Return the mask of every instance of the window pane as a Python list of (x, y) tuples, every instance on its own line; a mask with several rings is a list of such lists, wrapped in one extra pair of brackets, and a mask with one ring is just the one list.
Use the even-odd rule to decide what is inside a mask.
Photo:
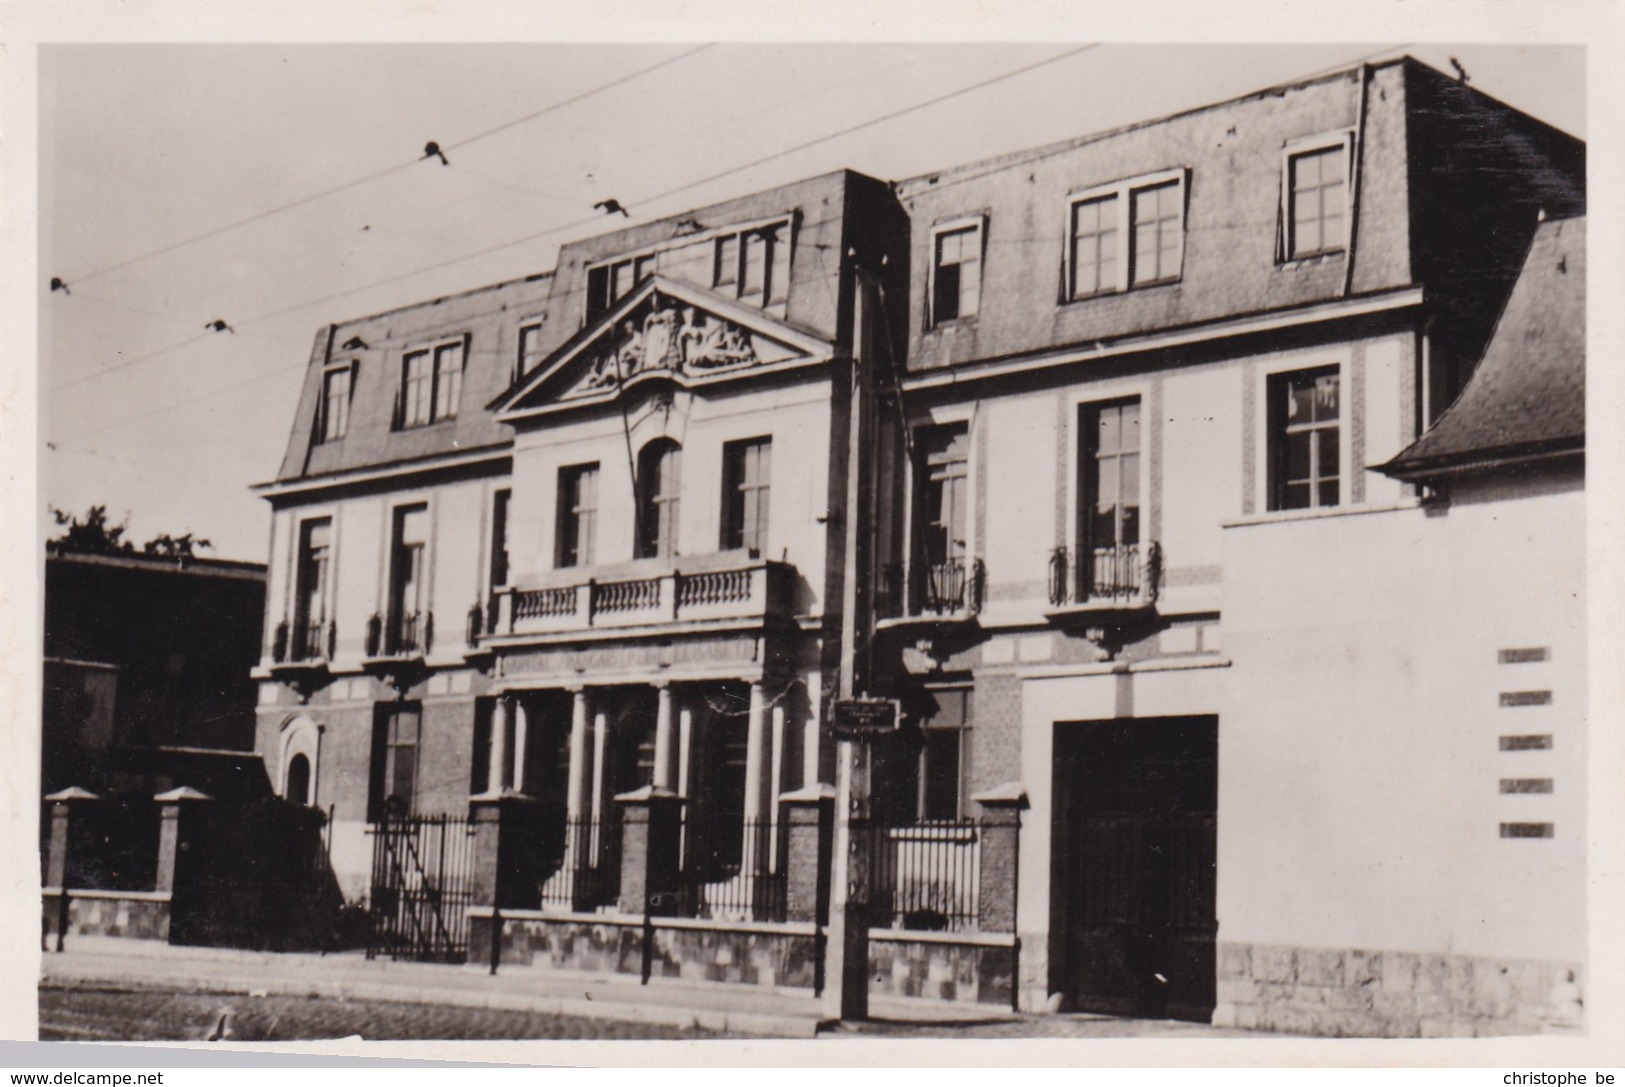
[(1335, 426), (1317, 431), (1315, 435), (1319, 445), (1318, 452), (1318, 469), (1316, 474), (1320, 478), (1337, 478), (1339, 471), (1339, 432)]
[(941, 322), (955, 319), (960, 316), (959, 310), (961, 298), (959, 265), (955, 264), (939, 268), (936, 275), (933, 314), (935, 321)]
[(1137, 506), (1139, 499), (1139, 454), (1127, 453), (1118, 458), (1121, 501), (1127, 506)]
[(1096, 430), (1095, 451), (1099, 453), (1115, 452), (1118, 448), (1121, 440), (1121, 413), (1116, 407), (1103, 407), (1096, 412), (1098, 420)]
[(921, 815), (925, 820), (953, 820), (959, 817), (961, 729), (926, 729), (922, 753), (923, 801)]
[(1334, 420), (1338, 418), (1340, 389), (1338, 374), (1330, 374), (1317, 378), (1314, 385), (1315, 401), (1315, 411), (1314, 418), (1318, 421)]
[(737, 284), (739, 256), (737, 235), (730, 235), (716, 240), (715, 263), (713, 282), (716, 287)]
[(403, 365), (402, 419), (403, 425), (415, 425), (428, 422), (430, 415), (430, 387), (432, 379), (429, 354), (425, 351), (406, 355)]
[(439, 419), (455, 417), (460, 402), (463, 359), (463, 346), (459, 343), (442, 346), (436, 350), (435, 399), (434, 418)]
[(1312, 435), (1307, 432), (1286, 435), (1283, 440), (1283, 456), (1284, 477), (1287, 482), (1301, 481), (1310, 478), (1310, 442)]
[(975, 315), (979, 307), (980, 279), (979, 231), (976, 227), (937, 235), (932, 317), (937, 322)]
[(745, 252), (744, 265), (740, 291), (741, 297), (763, 293), (765, 288), (765, 278), (768, 265), (767, 241), (760, 232), (751, 232), (744, 240)]
[(1282, 497), (1280, 508), (1286, 510), (1309, 508), (1311, 495), (1309, 483), (1289, 484), (1282, 489)]
[(1323, 507), (1334, 507), (1339, 505), (1339, 484), (1337, 480), (1331, 480), (1319, 484), (1319, 499), (1318, 504)]

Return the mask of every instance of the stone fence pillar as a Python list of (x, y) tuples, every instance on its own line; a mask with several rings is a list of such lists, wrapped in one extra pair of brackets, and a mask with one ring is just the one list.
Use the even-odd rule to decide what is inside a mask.
[(785, 869), (786, 891), (786, 920), (797, 922), (827, 922), (830, 851), (833, 844), (833, 812), (835, 789), (831, 785), (819, 783), (780, 795), (783, 832), (786, 837)]
[(54, 928), (56, 952), (63, 951), (66, 931), (70, 924), (68, 884), (72, 826), (76, 817), (75, 810), (98, 800), (97, 795), (79, 787), (70, 787), (48, 795), (44, 799), (51, 802), (50, 829), (43, 886), (56, 891), (56, 904), (42, 915), (42, 952)]
[(539, 906), (542, 866), (546, 859), (542, 830), (542, 806), (536, 801), (511, 789), (473, 796), (469, 803), (475, 831), (472, 889), (475, 903), (502, 909), (534, 909)]
[(980, 806), (979, 833), (981, 837), (978, 897), (978, 927), (983, 932), (1016, 933), (1016, 919), (1019, 836), (1022, 810), (1028, 806), (1024, 786), (1019, 782), (1009, 782), (971, 797)]
[(614, 797), (621, 810), (621, 878), (618, 908), (622, 913), (670, 916), (678, 914), (680, 883), (680, 844), (684, 798), (664, 788), (646, 786)]

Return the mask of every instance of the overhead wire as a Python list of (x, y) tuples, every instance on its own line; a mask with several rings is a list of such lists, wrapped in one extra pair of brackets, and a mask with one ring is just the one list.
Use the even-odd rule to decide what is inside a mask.
[[(178, 250), (377, 180), (416, 165), (425, 155), (381, 169), (214, 228), (98, 268), (66, 277), (67, 283), (72, 286)], [(460, 140), (442, 145), (444, 150), (455, 150), (569, 106), (685, 59), (713, 46), (707, 43), (545, 107)]]
[[(634, 205), (647, 205), (728, 177), (781, 157), (793, 154), (951, 100), (1097, 48), (1102, 43), (1088, 43), (966, 86), (823, 135), (788, 148), (642, 198)], [(511, 248), (567, 232), (602, 220), (602, 215), (594, 214), (570, 222), (361, 285), (239, 320), (235, 326), (240, 328), (291, 314), (337, 299), (410, 279)], [(118, 364), (120, 368), (190, 345), (203, 337), (197, 337), (166, 349), (161, 349)], [(488, 131), (479, 138), (512, 126), (511, 123)], [(447, 149), (454, 149), (459, 144), (446, 144)], [(700, 50), (693, 50), (683, 56), (690, 56)]]

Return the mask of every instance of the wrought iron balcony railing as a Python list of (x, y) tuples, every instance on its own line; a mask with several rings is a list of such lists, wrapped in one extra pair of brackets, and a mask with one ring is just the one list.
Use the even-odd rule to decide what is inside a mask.
[(938, 616), (967, 616), (979, 613), (984, 603), (986, 577), (984, 564), (980, 558), (957, 558), (938, 562), (907, 564), (889, 564), (883, 570), (876, 600), (877, 615), (883, 618), (904, 618)]
[(431, 651), (433, 638), (433, 612), (425, 610), (400, 614), (386, 621), (384, 617), (376, 613), (368, 619), (365, 653), (368, 658), (405, 657), (426, 655)]
[(1154, 542), (1075, 550), (1065, 547), (1054, 548), (1049, 561), (1049, 603), (1056, 608), (1094, 605), (1104, 607), (1144, 607), (1155, 603), (1161, 574), (1161, 546)]
[(320, 662), (333, 658), (336, 645), (336, 623), (331, 620), (313, 620), (291, 624), (285, 619), (278, 623), (273, 634), (272, 659), (276, 664), (292, 664)]

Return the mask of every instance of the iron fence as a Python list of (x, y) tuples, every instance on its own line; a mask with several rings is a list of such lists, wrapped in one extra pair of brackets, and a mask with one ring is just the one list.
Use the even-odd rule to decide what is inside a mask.
[(724, 920), (783, 921), (786, 915), (787, 882), (782, 861), (782, 827), (767, 818), (744, 820), (684, 820), (684, 860), (679, 912), (690, 917)]
[(871, 927), (934, 931), (969, 931), (978, 928), (981, 834), (976, 822), (969, 820), (923, 822), (907, 826), (854, 825), (853, 830), (866, 844), (870, 877), (870, 921)]
[(423, 961), (462, 962), (468, 957), (467, 910), (473, 903), (475, 823), (467, 816), (403, 816), (386, 813), (381, 821), (367, 828), (373, 839), (370, 909), (371, 929), (368, 958), (384, 952), (396, 959), (408, 958)]
[(540, 896), (543, 906), (561, 907), (574, 912), (592, 912), (615, 905), (620, 885), (619, 820), (600, 820), (590, 816), (564, 820), (564, 849), (559, 867), (543, 879)]

